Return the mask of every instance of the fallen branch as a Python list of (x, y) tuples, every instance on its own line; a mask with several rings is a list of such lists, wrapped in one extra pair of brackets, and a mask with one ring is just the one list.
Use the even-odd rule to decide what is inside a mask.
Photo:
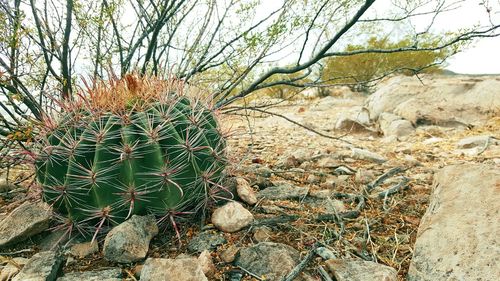
[(252, 224), (252, 226), (264, 226), (275, 225), (283, 223), (287, 223), (295, 221), (301, 218), (299, 215), (283, 215), (274, 217), (269, 218), (265, 218), (256, 220)]
[(328, 281), (333, 281), (327, 271), (320, 265), (319, 267), (318, 265), (318, 271), (321, 276), (323, 280)]
[(383, 191), (378, 194), (378, 198), (380, 199), (384, 199), (384, 202), (387, 198), (387, 197), (397, 193), (402, 189), (404, 189), (408, 187), (409, 179), (405, 177), (403, 177), (402, 181), (388, 189)]
[(485, 144), (481, 150), (477, 152), (476, 156), (477, 155), (479, 155), (485, 152), (489, 146), (490, 145), (490, 141), (491, 137), (489, 137), (488, 139), (487, 137)]
[(300, 272), (302, 272), (307, 265), (313, 258), (315, 254), (316, 249), (320, 246), (320, 243), (315, 243), (313, 247), (307, 254), (301, 262), (288, 274), (283, 278), (282, 277), (282, 281), (292, 281), (297, 277)]
[(262, 281), (263, 279), (257, 275), (251, 272), (240, 266), (237, 267), (239, 268), (246, 273), (251, 276), (257, 279), (257, 280)]
[(17, 255), (17, 254), (33, 252), (35, 250), (31, 249), (24, 249), (20, 250), (12, 252), (1, 252), (0, 255), (2, 256), (6, 256)]
[[(281, 215), (276, 217), (264, 218), (255, 220), (251, 225), (252, 227), (263, 226), (271, 226), (284, 223), (288, 223), (293, 222), (298, 220), (303, 217), (299, 215)], [(308, 219), (319, 222), (323, 222), (327, 221), (330, 222), (334, 222), (340, 224), (339, 219), (352, 219), (356, 218), (360, 215), (360, 211), (354, 210), (353, 211), (349, 211), (337, 214), (320, 214), (312, 218)]]
[(314, 221), (332, 221), (337, 223), (341, 223), (337, 220), (342, 219), (353, 219), (357, 218), (360, 214), (360, 212), (356, 210), (352, 211), (349, 211), (336, 214), (321, 214), (315, 217)]
[(367, 194), (368, 194), (376, 187), (380, 185), (387, 179), (399, 173), (406, 171), (407, 170), (401, 167), (395, 167), (390, 170), (379, 177), (375, 180), (368, 184), (365, 189), (366, 193)]

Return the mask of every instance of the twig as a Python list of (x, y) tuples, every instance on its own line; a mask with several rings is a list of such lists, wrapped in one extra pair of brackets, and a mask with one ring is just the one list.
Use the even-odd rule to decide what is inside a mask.
[(318, 265), (318, 271), (321, 276), (323, 280), (328, 281), (333, 281), (327, 271), (320, 265), (319, 267)]
[(387, 197), (397, 193), (398, 192), (402, 189), (406, 188), (408, 186), (408, 182), (411, 181), (407, 178), (405, 176), (402, 180), (402, 181), (388, 189), (383, 191), (378, 194), (378, 198), (380, 199), (384, 199), (384, 202), (387, 198)]
[(396, 167), (383, 174), (375, 180), (368, 184), (365, 189), (366, 193), (368, 194), (376, 187), (380, 185), (387, 179), (399, 173), (406, 171), (407, 170), (400, 167)]
[[(267, 226), (293, 222), (298, 220), (303, 217), (296, 215), (281, 215), (273, 217), (260, 219), (254, 221), (251, 225), (252, 227), (261, 226)], [(356, 218), (360, 215), (360, 211), (354, 210), (353, 211), (349, 211), (337, 214), (321, 214), (309, 219), (315, 221), (329, 221), (337, 223), (340, 225), (339, 219), (352, 219)]]
[(339, 137), (333, 136), (328, 135), (318, 131), (303, 124), (293, 120), (281, 114), (280, 114), (257, 108), (250, 108), (248, 109), (263, 113), (282, 118), (289, 122), (309, 131), (310, 131), (322, 137), (335, 140), (340, 141), (349, 145), (352, 146), (357, 147), (354, 144), (344, 139), (341, 139), (346, 136), (344, 135)]
[(315, 217), (314, 220), (317, 221), (332, 221), (338, 223), (340, 226), (340, 221), (337, 220), (341, 219), (339, 220), (346, 219), (352, 219), (357, 218), (360, 214), (360, 212), (356, 210), (352, 211), (349, 211), (336, 214), (321, 214)]
[(263, 279), (259, 276), (258, 276), (255, 274), (251, 272), (240, 266), (237, 267), (239, 268), (246, 273), (251, 276), (257, 279), (257, 280), (262, 281)]
[(138, 281), (137, 280), (134, 275), (130, 270), (126, 269), (124, 269), (125, 272), (128, 276), (130, 278), (134, 281)]
[(33, 249), (24, 249), (20, 250), (12, 252), (0, 252), (0, 255), (5, 256), (15, 255), (23, 253), (33, 252)]
[(302, 272), (307, 265), (313, 258), (315, 254), (316, 249), (320, 246), (320, 243), (315, 243), (313, 247), (307, 254), (301, 262), (288, 274), (283, 278), (282, 277), (282, 281), (293, 281), (297, 276), (300, 272)]
[(254, 221), (254, 223), (252, 223), (252, 226), (256, 226), (271, 225), (276, 225), (282, 223), (286, 223), (295, 221), (301, 218), (300, 217), (299, 215), (281, 215), (275, 217), (259, 219)]
[(484, 147), (479, 151), (478, 151), (477, 155), (479, 155), (483, 153), (485, 151), (486, 151), (490, 144), (490, 141), (491, 137), (488, 137), (486, 140)]

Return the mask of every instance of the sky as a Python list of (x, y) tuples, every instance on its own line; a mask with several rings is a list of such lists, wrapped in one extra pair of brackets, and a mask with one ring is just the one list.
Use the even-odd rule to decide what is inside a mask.
[[(500, 0), (446, 0), (454, 9), (442, 14), (435, 20), (431, 31), (438, 33), (465, 28), (477, 25), (484, 26), (491, 26), (491, 24), (485, 6), (492, 7), (491, 20), (497, 24), (500, 22)], [(500, 74), (500, 36), (493, 38), (484, 38), (477, 40), (465, 50), (457, 54), (448, 60), (445, 68), (454, 72), (464, 74)], [(406, 0), (377, 0), (374, 5), (370, 8), (369, 13), (374, 13), (381, 17), (386, 16), (389, 9), (393, 6), (392, 2), (403, 2)], [(421, 29), (425, 29), (432, 20), (431, 16), (414, 17), (412, 21), (417, 30)], [(262, 0), (264, 10), (270, 10), (279, 7), (281, 1), (271, 0)], [(422, 7), (422, 11), (427, 11), (440, 1), (428, 0), (430, 7)], [(486, 1), (486, 6), (481, 4)], [(398, 33), (397, 28), (393, 32)]]
[[(463, 74), (500, 74), (500, 37), (494, 38), (483, 38), (471, 44), (469, 48), (455, 55), (447, 61), (446, 69)], [(431, 31), (438, 33), (469, 27), (476, 25), (486, 26), (491, 25), (484, 5), (479, 4), (483, 2), (488, 2), (486, 6), (492, 6), (493, 10), (492, 17), (494, 23), (500, 22), (500, 0), (446, 0), (448, 4), (459, 3), (451, 6), (457, 9), (442, 14), (435, 20)], [(374, 5), (370, 8), (369, 13), (374, 13), (382, 17), (387, 17), (388, 10), (393, 6), (392, 2), (404, 2), (407, 0), (377, 0)], [(283, 0), (261, 0), (261, 6), (258, 7), (257, 14), (261, 12), (265, 14), (280, 7)], [(418, 32), (419, 29), (425, 29), (432, 20), (432, 16), (420, 16), (411, 19)], [(412, 0), (417, 1), (428, 2), (430, 6), (423, 6), (421, 11), (428, 11), (441, 1), (433, 0)], [(126, 24), (127, 20), (134, 22), (133, 10), (130, 9), (122, 19)], [(394, 28), (396, 33), (398, 33), (397, 28)], [(367, 14), (368, 17), (374, 14)]]
[[(459, 73), (466, 74), (500, 74), (500, 36), (493, 38), (483, 38), (474, 42), (469, 48), (449, 59), (446, 69)], [(479, 3), (487, 2), (487, 6), (492, 8), (491, 18), (494, 23), (498, 24), (500, 21), (500, 1), (494, 0), (468, 0), (456, 1), (461, 3), (457, 4), (457, 9), (444, 13), (437, 18), (433, 26), (433, 31), (438, 32), (444, 32), (473, 26), (477, 24), (485, 26), (491, 25), (485, 6)], [(425, 28), (432, 19), (429, 17), (419, 17), (412, 21), (417, 28)], [(383, 11), (390, 5), (390, 0), (380, 0), (375, 4), (377, 9)], [(436, 1), (429, 1), (435, 3)]]

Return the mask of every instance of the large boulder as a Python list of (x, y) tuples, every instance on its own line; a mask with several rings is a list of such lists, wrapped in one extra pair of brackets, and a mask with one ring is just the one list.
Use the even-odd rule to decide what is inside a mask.
[(11, 245), (24, 240), (47, 229), (49, 227), (49, 223), (52, 213), (51, 207), (47, 204), (43, 202), (32, 203), (30, 202), (26, 202), (15, 209), (5, 218), (0, 223), (0, 248)]
[(369, 109), (371, 120), (377, 120), (382, 112), (387, 112), (396, 114), (416, 125), (437, 125), (450, 127), (474, 125), (482, 124), (486, 120), (500, 107), (500, 79), (496, 77), (486, 77), (448, 76), (424, 75), (420, 80), (415, 77), (396, 76), (382, 83), (376, 92), (367, 99), (365, 106)]
[(500, 273), (500, 223), (498, 218), (500, 207), (500, 171), (498, 167), (481, 164), (462, 164), (443, 168), (435, 176), (435, 182), (430, 204), (420, 224), (417, 236), (413, 258), (410, 267), (408, 277), (408, 281), (455, 280), (498, 280)]

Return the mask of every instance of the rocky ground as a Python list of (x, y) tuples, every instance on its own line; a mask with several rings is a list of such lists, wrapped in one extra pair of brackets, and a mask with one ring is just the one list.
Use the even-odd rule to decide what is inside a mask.
[[(180, 242), (171, 230), (158, 228), (154, 218), (134, 216), (94, 243), (77, 238), (69, 241), (59, 241), (63, 233), (51, 227), (49, 207), (36, 201), (40, 191), (26, 189), (24, 184), (0, 183), (0, 280), (102, 280), (295, 280), (365, 280), (499, 280), (500, 222), (498, 212), (500, 205), (500, 77), (424, 76), (420, 82), (417, 78), (395, 77), (382, 82), (370, 97), (343, 89), (333, 89), (329, 97), (300, 99), (284, 102), (272, 99), (260, 99), (249, 104), (259, 109), (245, 116), (227, 114), (222, 117), (224, 126), (230, 131), (229, 150), (233, 163), (227, 185), (235, 195), (234, 202), (221, 202), (212, 208), (202, 225), (183, 224)], [(30, 170), (11, 172), (10, 183), (29, 178)], [(55, 242), (63, 242), (61, 247), (54, 247)], [(292, 122), (301, 123), (306, 129)]]

